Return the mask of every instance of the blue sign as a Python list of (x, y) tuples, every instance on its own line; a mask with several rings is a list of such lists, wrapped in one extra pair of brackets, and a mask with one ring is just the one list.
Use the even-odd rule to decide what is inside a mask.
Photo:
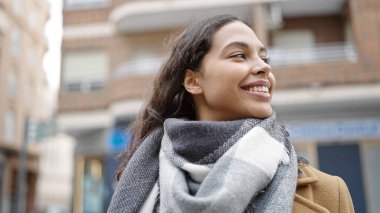
[(112, 130), (111, 130), (109, 142), (109, 147), (112, 153), (113, 152), (119, 152), (124, 151), (127, 147), (130, 140), (130, 133), (127, 131), (123, 129), (114, 129)]
[(286, 125), (289, 132), (291, 140), (303, 140), (326, 141), (352, 140), (367, 139), (376, 139), (380, 138), (380, 119), (369, 119), (367, 120), (354, 120), (326, 121), (304, 122), (290, 122)]

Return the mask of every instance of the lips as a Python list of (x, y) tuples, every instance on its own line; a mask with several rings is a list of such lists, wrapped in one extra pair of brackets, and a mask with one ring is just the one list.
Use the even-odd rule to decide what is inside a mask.
[(269, 93), (271, 85), (269, 81), (264, 80), (260, 80), (258, 81), (252, 82), (245, 85), (241, 87), (244, 90), (251, 92), (268, 93)]
[(252, 86), (254, 87), (249, 87), (244, 90), (246, 90), (252, 92), (262, 92), (267, 93), (269, 92), (269, 88), (265, 86)]

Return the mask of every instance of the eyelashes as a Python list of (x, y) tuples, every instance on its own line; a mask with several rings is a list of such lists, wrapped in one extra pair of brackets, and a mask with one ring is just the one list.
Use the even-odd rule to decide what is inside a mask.
[[(239, 53), (235, 53), (230, 56), (230, 58), (231, 58), (239, 60), (243, 60), (247, 59), (246, 54), (243, 52), (237, 52)], [(261, 60), (263, 60), (266, 64), (270, 64), (270, 57), (262, 57)]]
[(269, 57), (265, 57), (267, 58), (261, 58), (266, 64), (270, 64), (270, 59), (272, 58)]
[(246, 57), (245, 53), (241, 52), (237, 53), (233, 54), (232, 53), (231, 58), (246, 59)]

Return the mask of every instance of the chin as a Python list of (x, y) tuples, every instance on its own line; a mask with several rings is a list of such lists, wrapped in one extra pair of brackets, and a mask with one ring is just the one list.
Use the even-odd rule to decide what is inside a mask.
[(253, 116), (251, 117), (262, 119), (264, 119), (270, 116), (271, 116), (273, 111), (271, 107), (270, 108), (259, 110), (261, 111), (255, 111), (257, 112), (253, 113)]

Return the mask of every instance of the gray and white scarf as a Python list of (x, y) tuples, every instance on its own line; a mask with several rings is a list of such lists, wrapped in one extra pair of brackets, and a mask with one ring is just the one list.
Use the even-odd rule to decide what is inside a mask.
[(288, 140), (288, 132), (276, 122), (276, 116), (274, 112), (270, 117), (263, 119), (250, 119), (218, 122), (202, 121), (189, 121), (178, 119), (167, 119), (164, 124), (164, 128), (156, 129), (146, 138), (134, 154), (122, 175), (112, 198), (108, 213), (141, 212), (146, 210), (164, 212), (258, 212), (291, 212), (296, 187), (297, 171), (297, 160), (293, 147)]

